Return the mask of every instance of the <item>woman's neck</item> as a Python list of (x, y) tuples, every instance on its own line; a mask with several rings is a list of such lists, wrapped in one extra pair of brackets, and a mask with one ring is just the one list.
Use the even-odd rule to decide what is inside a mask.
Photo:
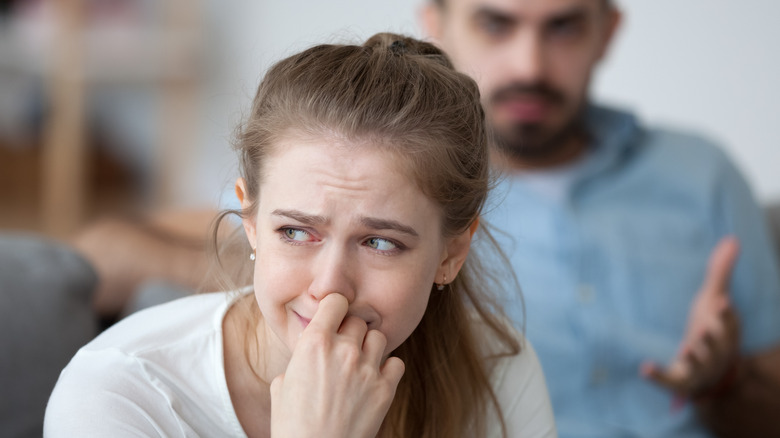
[(232, 404), (242, 427), (249, 437), (270, 437), (271, 400), (270, 393), (271, 371), (267, 348), (262, 348), (266, 334), (252, 328), (264, 327), (262, 320), (255, 324), (251, 319), (246, 300), (253, 300), (254, 296), (250, 294), (237, 300), (227, 313), (223, 321), (223, 335), (225, 376)]

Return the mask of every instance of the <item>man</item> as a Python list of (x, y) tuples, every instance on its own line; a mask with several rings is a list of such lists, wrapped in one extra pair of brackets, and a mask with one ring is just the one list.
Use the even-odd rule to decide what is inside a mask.
[(423, 25), (459, 69), (473, 76), (480, 86), (486, 113), (496, 133), (495, 159), (505, 176), (496, 193), (498, 205), (486, 218), (512, 238), (502, 240), (523, 289), (526, 318), (518, 305), (508, 307), (514, 319), (525, 326), (545, 369), (561, 437), (688, 436), (779, 436), (777, 414), (780, 404), (780, 278), (764, 220), (743, 178), (722, 152), (706, 141), (690, 135), (643, 128), (631, 114), (592, 105), (587, 95), (592, 73), (605, 54), (620, 22), (619, 10), (606, 0), (437, 0), (423, 8)]

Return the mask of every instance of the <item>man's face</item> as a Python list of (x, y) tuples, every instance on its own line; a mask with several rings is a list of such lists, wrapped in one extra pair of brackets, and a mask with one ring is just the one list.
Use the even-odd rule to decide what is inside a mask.
[(446, 0), (443, 7), (430, 6), (424, 13), (424, 21), (430, 33), (450, 57), (457, 69), (472, 76), (479, 85), (485, 109), (503, 148), (516, 157), (537, 157), (555, 153), (569, 141), (577, 131), (579, 115), (585, 103), (592, 71), (603, 55), (618, 20), (618, 13), (601, 0)]

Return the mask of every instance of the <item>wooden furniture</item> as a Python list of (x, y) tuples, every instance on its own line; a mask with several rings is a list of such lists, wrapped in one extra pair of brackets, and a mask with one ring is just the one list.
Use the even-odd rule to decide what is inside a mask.
[[(98, 3), (90, 0), (49, 0), (46, 24), (51, 27), (46, 47), (38, 47), (38, 59), (31, 55), (32, 49), (24, 46), (24, 41), (0, 44), (0, 68), (18, 74), (34, 75), (43, 79), (47, 108), (43, 127), (39, 168), (40, 182), (40, 231), (56, 237), (66, 237), (85, 223), (93, 209), (89, 176), (94, 150), (89, 144), (87, 99), (94, 86), (139, 84), (157, 91), (160, 118), (152, 172), (153, 197), (150, 208), (164, 208), (174, 202), (176, 182), (183, 178), (182, 162), (196, 142), (195, 132), (198, 125), (197, 94), (201, 78), (199, 64), (202, 58), (200, 1), (168, 0), (153, 4), (160, 19), (120, 35), (124, 46), (117, 48), (111, 46), (112, 29), (95, 25), (92, 8)], [(147, 6), (151, 2), (138, 2)], [(132, 7), (133, 0), (126, 0)]]

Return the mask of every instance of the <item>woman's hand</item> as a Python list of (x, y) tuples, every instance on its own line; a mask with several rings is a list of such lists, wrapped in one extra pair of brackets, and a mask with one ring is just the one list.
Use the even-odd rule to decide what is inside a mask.
[(276, 437), (375, 437), (394, 397), (396, 388), (404, 372), (404, 363), (399, 359), (391, 356), (382, 365), (382, 355), (386, 346), (386, 337), (378, 330), (367, 330), (366, 322), (357, 317), (347, 316), (348, 302), (344, 296), (334, 293), (322, 298), (316, 313), (298, 340), (285, 373), (276, 377), (271, 384), (272, 411), (271, 416), (271, 436)]

